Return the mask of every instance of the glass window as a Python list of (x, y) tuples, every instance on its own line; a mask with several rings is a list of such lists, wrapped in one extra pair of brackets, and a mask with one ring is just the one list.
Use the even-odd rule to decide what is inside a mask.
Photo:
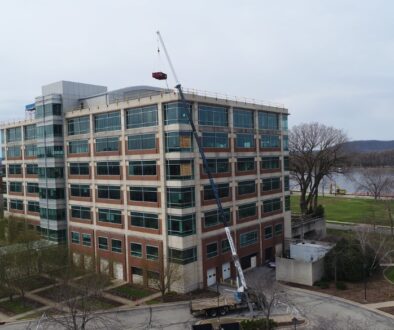
[(10, 182), (9, 185), (9, 191), (12, 192), (16, 192), (21, 193), (22, 191), (22, 183), (20, 182)]
[(193, 151), (193, 146), (192, 133), (190, 132), (168, 132), (170, 133), (165, 133), (166, 151), (167, 152), (189, 152)]
[(217, 242), (215, 242), (206, 245), (206, 255), (208, 259), (214, 257), (216, 257), (218, 254), (218, 246)]
[(67, 121), (68, 133), (69, 136), (72, 135), (82, 134), (89, 133), (90, 129), (89, 120), (89, 116), (82, 116), (84, 117), (79, 117), (70, 119)]
[(82, 244), (85, 246), (91, 246), (91, 236), (92, 235), (83, 233), (82, 236)]
[(26, 174), (29, 175), (34, 175), (38, 174), (38, 165), (36, 164), (27, 164), (26, 167)]
[[(211, 174), (226, 173), (230, 172), (229, 165), (229, 160), (227, 159), (207, 159), (207, 163)], [(204, 169), (204, 173), (206, 174), (205, 167)]]
[(272, 226), (268, 226), (264, 228), (264, 237), (265, 239), (269, 239), (273, 237), (273, 233)]
[(98, 245), (99, 249), (104, 250), (108, 250), (108, 238), (104, 237), (98, 237)]
[(22, 157), (21, 156), (21, 147), (19, 146), (15, 146), (13, 147), (8, 147), (7, 153), (7, 157), (10, 158)]
[(243, 218), (253, 217), (257, 216), (257, 207), (255, 203), (251, 203), (249, 204), (245, 204), (238, 207), (238, 213), (239, 219), (245, 219)]
[(279, 157), (262, 157), (261, 160), (261, 169), (266, 170), (280, 169), (280, 161)]
[(253, 116), (254, 118), (254, 111), (249, 110), (235, 109), (233, 111), (233, 121), (234, 127), (239, 128), (252, 128), (254, 127), (253, 122), (254, 124)]
[(286, 156), (284, 158), (284, 169), (285, 171), (289, 171), (289, 158), (290, 157)]
[(263, 201), (263, 212), (266, 213), (267, 213), (279, 210), (281, 209), (281, 202), (280, 198), (274, 198), (276, 199), (272, 199)]
[[(218, 184), (216, 185), (219, 198), (225, 198), (230, 196), (230, 190), (229, 183), (221, 183), (223, 184)], [(210, 200), (215, 199), (215, 198), (211, 185), (205, 185), (204, 188), (204, 200)]]
[(70, 195), (76, 197), (90, 197), (90, 186), (88, 185), (80, 185), (72, 184), (70, 188)]
[(282, 223), (277, 223), (279, 224), (275, 224), (275, 236), (279, 236), (281, 235), (283, 231), (283, 227)]
[(64, 177), (63, 172), (63, 168), (59, 167), (55, 167), (47, 168), (43, 167), (38, 169), (38, 174), (39, 178), (62, 178)]
[(278, 135), (262, 135), (261, 138), (260, 143), (260, 147), (263, 148), (280, 148), (280, 139)]
[(253, 231), (249, 232), (240, 234), (240, 246), (243, 247), (251, 245), (257, 243), (258, 238), (258, 234), (257, 231)]
[(270, 191), (280, 189), (281, 187), (281, 182), (280, 177), (276, 177), (274, 178), (267, 178), (262, 180), (262, 191), (267, 192), (265, 191)]
[(198, 107), (199, 119), (199, 125), (215, 126), (228, 127), (228, 109), (224, 107), (218, 106), (208, 105), (204, 105), (200, 104)]
[(64, 193), (64, 189), (62, 188), (40, 188), (39, 190), (39, 194), (40, 198), (45, 199), (63, 199), (65, 198)]
[(72, 243), (77, 244), (81, 243), (80, 242), (80, 233), (76, 232), (71, 232), (71, 239)]
[(202, 135), (202, 147), (207, 148), (228, 148), (228, 135), (227, 133), (203, 132)]
[(8, 210), (8, 203), (6, 198), (3, 198), (3, 210)]
[(142, 245), (138, 243), (130, 243), (130, 250), (131, 256), (135, 257), (142, 258)]
[(25, 157), (36, 157), (37, 153), (37, 145), (33, 144), (35, 145), (26, 145), (25, 148)]
[(121, 211), (119, 210), (107, 209), (103, 209), (99, 208), (98, 211), (99, 221), (104, 222), (112, 223), (117, 224), (121, 224), (122, 222), (121, 215)]
[(120, 163), (116, 161), (114, 162), (110, 161), (112, 162), (97, 162), (97, 176), (121, 175), (120, 174)]
[(80, 140), (76, 141), (70, 141), (68, 145), (68, 149), (70, 154), (81, 153), (88, 153), (89, 151), (89, 149), (88, 140)]
[(285, 191), (289, 191), (290, 189), (290, 185), (289, 176), (284, 176), (284, 189)]
[(188, 215), (181, 216), (169, 215), (167, 216), (168, 222), (168, 235), (179, 236), (183, 237), (195, 234), (195, 216), (194, 214), (190, 214)]
[(186, 180), (193, 179), (194, 175), (193, 174), (193, 167), (194, 163), (193, 160), (167, 160), (166, 163), (167, 170), (166, 172), (166, 176), (167, 180)]
[(117, 137), (107, 137), (103, 138), (98, 138), (96, 139), (95, 148), (96, 152), (114, 151), (118, 151), (119, 149), (119, 138)]
[(239, 182), (238, 185), (237, 189), (238, 191), (238, 195), (251, 194), (256, 192), (256, 186), (255, 181), (242, 181), (244, 182)]
[(111, 241), (112, 252), (121, 253), (122, 251), (122, 242), (121, 240), (113, 239)]
[(128, 150), (138, 150), (155, 149), (156, 147), (156, 139), (155, 134), (139, 134), (141, 135), (136, 135), (128, 136)]
[[(206, 212), (204, 214), (204, 227), (206, 228), (214, 226), (221, 224), (223, 224), (222, 220), (221, 220), (219, 211), (217, 209), (212, 211)], [(229, 223), (231, 219), (231, 215), (230, 210), (231, 209), (227, 208), (223, 210), (228, 223)]]
[(120, 111), (116, 111), (114, 112), (99, 114), (94, 116), (95, 128), (95, 132), (112, 131), (121, 129), (121, 124)]
[(134, 186), (130, 187), (130, 199), (131, 201), (152, 202), (157, 202), (157, 187), (137, 187)]
[(7, 194), (7, 182), (4, 182), (4, 180), (1, 184), (1, 193), (3, 194)]
[(152, 161), (131, 161), (129, 162), (128, 173), (130, 176), (149, 176), (156, 175), (157, 173), (157, 168), (156, 161), (154, 160)]
[(120, 186), (114, 186), (102, 185), (98, 185), (97, 192), (98, 190), (98, 198), (103, 199), (107, 199), (120, 200), (120, 195), (121, 193)]
[(157, 260), (159, 256), (159, 252), (158, 247), (152, 246), (147, 245), (146, 248), (146, 258), (149, 260)]
[(69, 172), (70, 170), (70, 175), (88, 175), (90, 174), (90, 170), (89, 163), (70, 163)]
[(289, 136), (285, 135), (283, 137), (283, 149), (284, 151), (288, 151), (289, 150), (288, 145), (288, 137)]
[(279, 114), (275, 113), (265, 112), (259, 112), (258, 115), (259, 125), (259, 129), (267, 129), (278, 130), (279, 128)]
[(282, 114), (282, 130), (283, 130), (287, 131), (288, 129), (288, 115), (286, 114)]
[(55, 220), (60, 221), (65, 220), (66, 217), (64, 209), (54, 209), (40, 208), (40, 217), (43, 219)]
[(63, 136), (63, 126), (60, 124), (48, 124), (50, 125), (41, 126), (37, 126), (36, 131), (37, 138), (59, 137), (61, 137)]
[(237, 171), (240, 172), (252, 171), (255, 170), (255, 162), (254, 158), (250, 157), (252, 158), (238, 158), (237, 161)]
[(10, 142), (21, 141), (22, 136), (21, 135), (21, 127), (16, 127), (12, 128), (9, 128), (6, 130), (7, 134), (7, 143)]
[(72, 206), (71, 207), (71, 216), (72, 218), (83, 219), (91, 219), (91, 212), (89, 207), (76, 206), (74, 205)]
[(12, 200), (11, 198), (10, 203), (10, 209), (20, 210), (24, 210), (24, 208), (23, 201), (21, 200)]
[(39, 188), (38, 183), (34, 183), (28, 182), (26, 188), (26, 192), (30, 194), (38, 194), (39, 192)]
[(236, 134), (236, 139), (235, 144), (237, 148), (254, 148), (255, 146), (255, 141), (254, 134), (242, 134), (238, 133), (240, 134)]
[(39, 202), (33, 201), (28, 201), (28, 211), (38, 213), (40, 212)]
[(36, 106), (35, 119), (52, 116), (61, 116), (61, 104), (46, 104), (44, 105), (40, 105)]
[(12, 164), (8, 165), (8, 174), (11, 175), (21, 175), (22, 173), (22, 168), (20, 164)]
[(48, 147), (38, 147), (37, 150), (37, 157), (40, 158), (46, 158), (44, 157), (53, 158), (51, 157), (58, 158), (62, 158), (64, 155), (63, 146), (50, 146)]
[(195, 205), (195, 188), (193, 187), (185, 187), (183, 188), (167, 188), (167, 207), (172, 208), (183, 208), (194, 207)]
[(133, 128), (143, 127), (156, 126), (158, 121), (157, 108), (157, 104), (138, 108), (130, 109), (126, 109), (126, 121), (128, 129)]
[(165, 125), (176, 124), (189, 124), (188, 116), (186, 111), (189, 111), (189, 114), (191, 114), (192, 104), (187, 102), (185, 107), (183, 102), (171, 102), (173, 103), (168, 103), (164, 104), (164, 115)]
[(290, 197), (291, 196), (285, 196), (285, 211), (290, 211), (291, 202)]
[(36, 139), (36, 125), (34, 124), (32, 125), (28, 125), (24, 127), (24, 140), (26, 141)]
[(136, 212), (131, 212), (130, 216), (131, 218), (131, 226), (143, 227), (146, 228), (155, 229), (159, 229), (158, 216), (157, 214), (148, 213)]
[(181, 264), (188, 264), (197, 261), (197, 249), (196, 247), (192, 247), (187, 249), (183, 250), (171, 248), (168, 249), (169, 258), (170, 262)]
[(230, 244), (228, 240), (229, 239), (225, 239), (221, 241), (221, 251), (222, 253), (226, 253), (226, 252), (230, 251)]

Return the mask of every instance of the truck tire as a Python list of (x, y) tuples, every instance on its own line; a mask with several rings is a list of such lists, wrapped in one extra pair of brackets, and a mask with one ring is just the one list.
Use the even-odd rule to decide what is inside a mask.
[(212, 317), (216, 317), (218, 313), (218, 311), (215, 307), (215, 309), (211, 309), (207, 311), (208, 316)]
[(220, 308), (219, 312), (220, 316), (225, 316), (227, 314), (228, 310), (228, 309), (227, 307), (223, 307), (221, 308)]

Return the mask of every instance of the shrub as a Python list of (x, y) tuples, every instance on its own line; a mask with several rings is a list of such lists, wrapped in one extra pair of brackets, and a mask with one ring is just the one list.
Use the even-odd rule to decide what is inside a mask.
[(320, 280), (322, 281), (318, 281), (314, 283), (314, 285), (322, 289), (328, 289), (330, 285), (328, 285), (330, 284), (326, 281)]
[(322, 206), (324, 205), (319, 204), (316, 208), (314, 212), (314, 216), (319, 217), (324, 217), (325, 211), (324, 207)]
[(347, 286), (345, 282), (339, 281), (336, 283), (336, 288), (339, 290), (346, 290), (347, 288)]
[(241, 329), (244, 330), (268, 330), (275, 329), (277, 326), (276, 322), (271, 319), (267, 320), (268, 319), (256, 319), (252, 320), (244, 320), (240, 322)]

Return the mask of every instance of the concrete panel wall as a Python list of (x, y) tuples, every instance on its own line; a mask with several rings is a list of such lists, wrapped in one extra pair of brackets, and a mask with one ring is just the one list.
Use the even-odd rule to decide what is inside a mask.
[(282, 281), (312, 286), (314, 282), (320, 280), (323, 274), (324, 270), (324, 258), (312, 263), (291, 259), (276, 257), (276, 279)]

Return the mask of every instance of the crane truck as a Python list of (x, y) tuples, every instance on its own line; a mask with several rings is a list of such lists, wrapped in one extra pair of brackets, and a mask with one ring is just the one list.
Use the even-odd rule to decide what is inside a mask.
[[(222, 297), (218, 299), (214, 299), (216, 305), (212, 307), (213, 301), (202, 302), (198, 308), (196, 304), (195, 311), (200, 310), (211, 315), (218, 313), (224, 314), (229, 310), (244, 306), (248, 307), (252, 317), (253, 315), (253, 304), (249, 298), (248, 289), (245, 278), (230, 230), (229, 225), (229, 220), (226, 216), (219, 196), (217, 186), (214, 180), (211, 172), (195, 126), (192, 118), (192, 114), (188, 111), (185, 111), (187, 117), (202, 160), (204, 169), (208, 177), (211, 188), (213, 192), (221, 221), (223, 223), (225, 232), (228, 240), (231, 251), (233, 262), (237, 272), (237, 291), (234, 295), (234, 297)], [(168, 53), (161, 35), (159, 31), (157, 31), (158, 39), (164, 51), (168, 63), (176, 83), (175, 87), (179, 94), (183, 108), (187, 110), (187, 103), (181, 85), (178, 80), (177, 76), (170, 57)], [(159, 80), (167, 80), (167, 74), (160, 72), (153, 72), (152, 77)], [(204, 303), (207, 308), (204, 308)], [(193, 312), (193, 306), (191, 308)]]

